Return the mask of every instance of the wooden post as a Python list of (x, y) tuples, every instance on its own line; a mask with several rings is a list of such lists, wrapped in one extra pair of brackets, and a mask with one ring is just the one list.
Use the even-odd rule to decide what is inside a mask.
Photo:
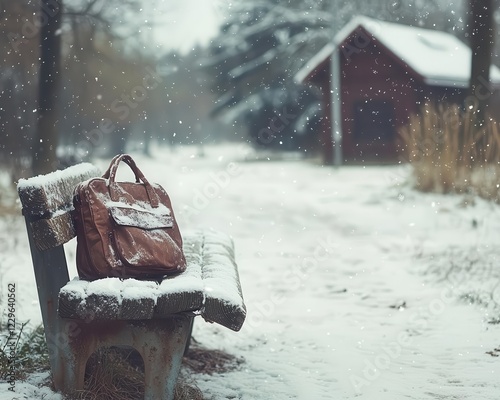
[(331, 129), (332, 141), (334, 148), (333, 162), (335, 166), (339, 167), (342, 163), (342, 153), (341, 149), (342, 143), (342, 134), (341, 91), (340, 68), (341, 68), (338, 48), (335, 44), (330, 60), (331, 70), (331, 78), (330, 89), (331, 97), (330, 101), (331, 107)]

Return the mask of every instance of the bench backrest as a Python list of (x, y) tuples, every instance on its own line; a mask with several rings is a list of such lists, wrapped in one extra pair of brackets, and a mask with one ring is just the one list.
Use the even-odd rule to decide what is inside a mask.
[(28, 179), (21, 179), (18, 184), (18, 191), (26, 224), (42, 316), (47, 340), (57, 334), (60, 328), (60, 323), (57, 313), (58, 298), (59, 290), (68, 282), (69, 277), (63, 244), (76, 236), (71, 215), (73, 192), (76, 185), (86, 179), (100, 175), (100, 171), (91, 164), (83, 163), (68, 168), (62, 171), (58, 171)]

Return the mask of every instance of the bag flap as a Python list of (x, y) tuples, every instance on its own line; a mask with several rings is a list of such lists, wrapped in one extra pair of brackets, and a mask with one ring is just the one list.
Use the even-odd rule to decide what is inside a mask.
[(173, 219), (168, 209), (164, 207), (165, 214), (154, 209), (148, 210), (138, 207), (129, 206), (123, 205), (125, 206), (115, 206), (109, 207), (109, 213), (117, 225), (135, 227), (147, 230), (166, 228), (173, 228)]

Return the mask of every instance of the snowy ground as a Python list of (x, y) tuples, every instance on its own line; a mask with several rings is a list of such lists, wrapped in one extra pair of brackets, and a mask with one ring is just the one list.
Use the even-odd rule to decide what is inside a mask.
[[(193, 376), (208, 399), (385, 399), (500, 399), (500, 350), (500, 325), (489, 323), (499, 317), (500, 291), (499, 240), (500, 208), (479, 199), (416, 193), (405, 182), (410, 171), (405, 166), (370, 167), (350, 166), (337, 169), (321, 167), (312, 162), (296, 160), (271, 160), (249, 161), (248, 149), (236, 145), (206, 148), (204, 157), (199, 157), (199, 148), (157, 149), (152, 160), (138, 155), (136, 161), (150, 181), (161, 183), (170, 192), (181, 229), (209, 227), (229, 233), (235, 240), (241, 281), (248, 310), (247, 321), (239, 334), (198, 319), (195, 324), (194, 338), (206, 347), (221, 349), (246, 359), (240, 370), (223, 374)], [(6, 300), (5, 290), (9, 282), (16, 282), (18, 304), (17, 319), (41, 321), (23, 222), (19, 217), (0, 218), (0, 258), (2, 303)], [(16, 388), (28, 398), (59, 399), (29, 383), (18, 382)], [(69, 244), (68, 251), (74, 254), (74, 244)], [(0, 399), (11, 399), (7, 391)]]

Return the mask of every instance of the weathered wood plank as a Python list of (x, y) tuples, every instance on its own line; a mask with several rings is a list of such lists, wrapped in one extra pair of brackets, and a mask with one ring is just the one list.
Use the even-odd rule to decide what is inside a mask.
[(140, 320), (152, 318), (158, 292), (158, 284), (154, 281), (140, 281), (133, 279), (129, 279), (122, 281), (117, 278), (107, 278), (91, 282), (74, 278), (59, 291), (58, 308), (59, 315), (63, 318), (71, 318), (87, 320), (120, 319)]
[(46, 250), (64, 244), (73, 238), (76, 234), (72, 217), (70, 212), (65, 212), (49, 219), (41, 219), (31, 222), (31, 226), (33, 231), (33, 235), (35, 243), (39, 250)]
[(141, 281), (134, 279), (127, 279), (123, 281), (123, 288), (121, 294), (122, 301), (120, 318), (133, 320), (150, 319), (153, 317), (154, 309), (156, 304), (158, 293), (158, 283), (154, 281)]
[(69, 282), (59, 291), (58, 302), (58, 312), (60, 317), (67, 318), (80, 319), (79, 311), (83, 309), (82, 304), (86, 298), (86, 294), (89, 282), (87, 281), (76, 279), (74, 279)]
[(100, 176), (100, 169), (89, 163), (82, 163), (77, 165), (41, 176), (34, 177), (27, 179), (20, 179), (17, 186), (18, 192), (23, 209), (24, 215), (29, 219), (45, 218), (50, 217), (55, 213), (62, 210), (67, 210), (71, 208), (74, 188), (81, 182), (92, 177)]
[(204, 285), (205, 301), (204, 306), (201, 313), (204, 319), (215, 322), (235, 331), (239, 331), (244, 323), (246, 316), (246, 307), (244, 303), (237, 266), (234, 260), (234, 247), (230, 238), (225, 235), (213, 232), (206, 232), (204, 239), (202, 257), (202, 277)]
[(104, 278), (89, 282), (86, 293), (86, 297), (80, 305), (78, 312), (81, 319), (92, 320), (119, 319), (121, 314), (121, 307), (122, 299), (121, 294), (123, 286), (123, 282), (118, 278)]
[(203, 237), (200, 235), (185, 236), (183, 248), (187, 263), (186, 271), (180, 275), (169, 277), (163, 280), (159, 286), (159, 292), (155, 312), (156, 317), (163, 317), (180, 312), (199, 310), (202, 306), (204, 298), (203, 289), (203, 284), (201, 276), (201, 259), (202, 243)]

